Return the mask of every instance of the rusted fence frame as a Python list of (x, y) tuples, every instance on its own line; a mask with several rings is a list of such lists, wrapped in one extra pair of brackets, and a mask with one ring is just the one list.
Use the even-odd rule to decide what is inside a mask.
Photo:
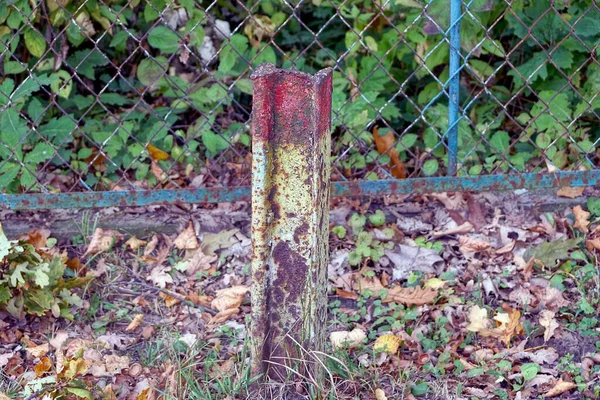
[[(586, 171), (562, 171), (537, 173), (485, 175), (481, 176), (416, 178), (402, 180), (394, 179), (374, 181), (370, 180), (331, 182), (331, 197), (365, 196), (379, 198), (390, 195), (409, 194), (417, 194), (452, 191), (507, 191), (521, 189), (533, 190), (546, 188), (600, 186), (600, 170), (590, 170)], [(251, 197), (251, 189), (248, 185), (239, 187), (216, 187), (174, 190), (151, 190), (71, 193), (24, 194), (14, 195), (0, 194), (0, 209), (17, 210), (71, 209), (97, 208), (127, 206), (144, 206), (158, 204), (197, 203), (218, 203), (242, 201), (249, 201)]]

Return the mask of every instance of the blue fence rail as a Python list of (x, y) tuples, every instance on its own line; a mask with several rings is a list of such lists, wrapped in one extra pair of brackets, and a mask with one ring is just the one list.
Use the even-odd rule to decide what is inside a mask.
[(317, 0), (313, 1), (239, 0), (232, 2), (189, 0), (87, 1), (54, 2), (12, 0), (0, 6), (0, 208), (29, 209), (106, 207), (185, 202), (230, 202), (250, 198), (249, 123), (251, 103), (249, 74), (261, 61), (311, 72), (329, 66), (334, 68), (332, 196), (369, 196), (448, 191), (512, 190), (568, 186), (590, 186), (599, 184), (600, 64), (597, 59), (600, 36), (600, 9), (594, 0), (573, 2), (542, 0), (428, 0)]

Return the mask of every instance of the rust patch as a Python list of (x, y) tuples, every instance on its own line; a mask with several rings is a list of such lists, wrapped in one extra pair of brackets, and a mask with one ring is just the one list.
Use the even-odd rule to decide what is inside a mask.
[(306, 236), (308, 235), (308, 231), (309, 227), (307, 223), (303, 222), (301, 226), (297, 228), (294, 232), (294, 239), (295, 243), (300, 244), (301, 240), (306, 240)]
[(277, 193), (277, 186), (273, 185), (271, 188), (267, 197), (267, 199), (270, 204), (273, 215), (274, 220), (279, 220), (281, 217), (280, 210), (280, 206), (278, 202), (276, 201)]
[(278, 265), (278, 277), (273, 283), (273, 288), (284, 289), (287, 291), (286, 301), (293, 302), (299, 297), (303, 290), (308, 267), (304, 258), (299, 254), (291, 249), (289, 244), (281, 240), (275, 247), (273, 251), (273, 259)]

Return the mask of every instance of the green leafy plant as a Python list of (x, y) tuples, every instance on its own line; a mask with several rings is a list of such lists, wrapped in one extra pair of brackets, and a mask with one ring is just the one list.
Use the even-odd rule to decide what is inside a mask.
[[(444, 33), (448, 30), (447, 3), (420, 0), (380, 2), (359, 0), (317, 0), (303, 3), (299, 14), (284, 2), (261, 1), (257, 8), (221, 0), (207, 10), (202, 2), (190, 0), (116, 0), (105, 2), (80, 0), (50, 1), (43, 13), (26, 0), (17, 0), (0, 5), (0, 49), (3, 76), (0, 80), (0, 141), (7, 146), (0, 146), (0, 190), (10, 192), (39, 190), (42, 185), (58, 190), (51, 181), (39, 183), (35, 173), (44, 168), (67, 179), (73, 171), (79, 178), (71, 182), (96, 189), (110, 189), (125, 177), (149, 187), (167, 183), (161, 171), (175, 170), (184, 182), (215, 159), (227, 154), (226, 160), (241, 163), (244, 152), (233, 152), (251, 145), (247, 122), (253, 86), (247, 74), (262, 61), (311, 73), (336, 64), (333, 76), (333, 152), (340, 175), (378, 179), (391, 156), (375, 151), (373, 129), (376, 123), (382, 133), (395, 132), (394, 148), (407, 171), (426, 176), (441, 174), (449, 161), (443, 137), (449, 126), (447, 98), (440, 94), (448, 84), (450, 47)], [(459, 103), (467, 106), (458, 124), (459, 175), (546, 169), (545, 159), (557, 168), (593, 167), (599, 135), (593, 128), (600, 105), (600, 66), (587, 61), (600, 38), (599, 13), (592, 0), (553, 3), (549, 0), (515, 0), (507, 7), (503, 0), (475, 0), (466, 5), (461, 24), (460, 50), (465, 56)], [(232, 34), (215, 35), (214, 19), (229, 22)], [(317, 47), (314, 32), (319, 32)]]
[(69, 278), (65, 277), (66, 266), (64, 257), (56, 254), (52, 255), (48, 253), (37, 249), (29, 243), (21, 241), (9, 241), (6, 237), (0, 224), (0, 308), (4, 309), (16, 318), (23, 318), (25, 314), (41, 316), (49, 312), (55, 317), (74, 318), (71, 312), (71, 307), (81, 305), (81, 298), (71, 290), (89, 283), (90, 278)]
[[(348, 257), (350, 266), (358, 266), (365, 260), (369, 259), (376, 262), (384, 255), (386, 249), (393, 249), (393, 242), (390, 241), (395, 233), (390, 229), (383, 229), (381, 233), (384, 237), (375, 238), (373, 232), (365, 230), (368, 221), (372, 227), (382, 227), (385, 223), (385, 216), (381, 210), (378, 210), (367, 218), (365, 215), (361, 215), (357, 213), (352, 214), (348, 220), (348, 224), (352, 233), (352, 238), (355, 244), (355, 249), (349, 253)], [(340, 231), (338, 228), (337, 232), (338, 236)], [(347, 234), (344, 228), (344, 236)]]

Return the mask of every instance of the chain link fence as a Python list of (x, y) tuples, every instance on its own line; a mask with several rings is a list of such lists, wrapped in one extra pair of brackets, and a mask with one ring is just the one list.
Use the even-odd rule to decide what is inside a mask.
[(252, 86), (248, 76), (262, 61), (311, 73), (326, 67), (334, 67), (332, 174), (334, 180), (372, 180), (446, 176), (481, 176), (516, 173), (594, 170), (598, 165), (600, 68), (598, 60), (600, 37), (600, 9), (593, 0), (448, 0), (247, 0), (7, 0), (0, 3), (0, 192), (7, 194), (234, 187), (250, 185), (250, 119)]

